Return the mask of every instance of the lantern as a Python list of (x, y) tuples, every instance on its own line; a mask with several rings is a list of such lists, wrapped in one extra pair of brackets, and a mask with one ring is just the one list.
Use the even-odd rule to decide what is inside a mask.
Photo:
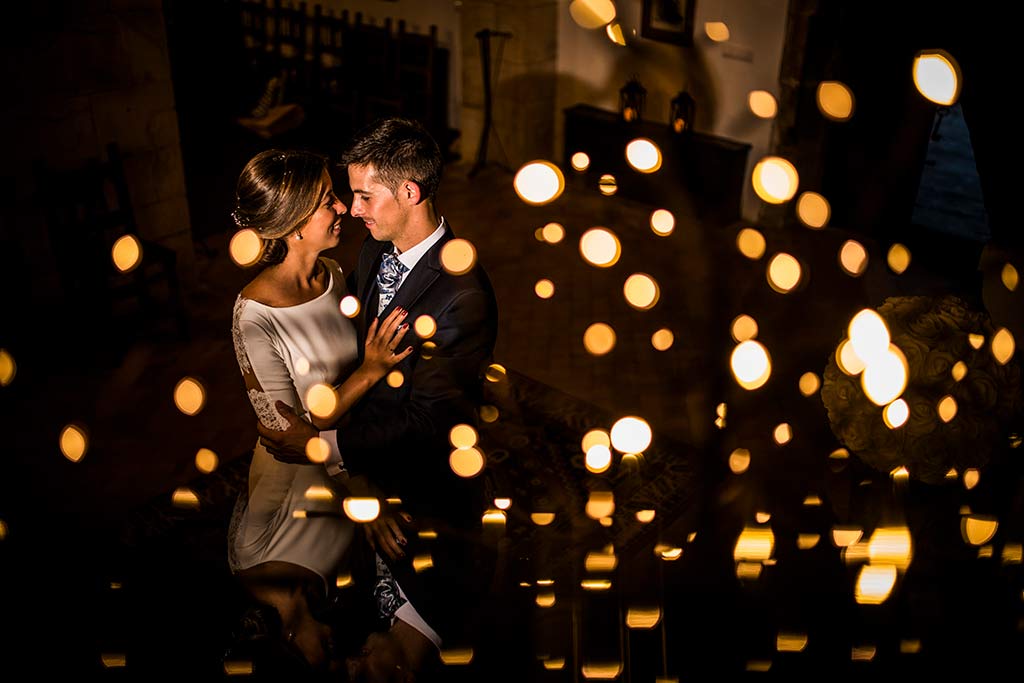
[(669, 123), (673, 130), (677, 133), (682, 133), (692, 129), (695, 112), (695, 99), (688, 93), (682, 90), (671, 101)]
[(635, 75), (620, 89), (620, 110), (623, 120), (628, 122), (637, 121), (641, 119), (645, 103), (646, 95), (646, 90), (639, 81)]

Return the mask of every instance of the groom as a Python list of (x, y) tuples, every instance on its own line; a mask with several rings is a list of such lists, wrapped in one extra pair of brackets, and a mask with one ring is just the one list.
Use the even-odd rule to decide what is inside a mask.
[[(369, 233), (361, 249), (355, 273), (349, 276), (349, 289), (355, 291), (362, 306), (358, 330), (362, 341), (370, 319), (386, 317), (396, 306), (408, 312), (407, 323), (429, 315), (437, 325), (429, 340), (410, 335), (415, 351), (394, 367), (403, 377), (399, 387), (380, 381), (333, 430), (319, 433), (332, 450), (327, 469), (341, 480), (368, 481), (378, 496), (401, 499), (402, 515), (367, 525), (368, 536), (386, 565), (397, 581), (398, 618), (390, 617), (406, 649), (398, 658), (436, 657), (436, 648), (461, 647), (471, 621), (465, 611), (483, 596), (490, 573), (488, 555), (477, 546), (485, 503), (482, 478), (462, 479), (449, 468), (449, 431), (456, 423), (476, 424), (484, 371), (491, 360), (497, 332), (497, 305), (488, 276), (479, 264), (466, 274), (452, 275), (442, 267), (441, 251), (454, 236), (445, 219), (439, 215), (434, 203), (444, 163), (436, 142), (417, 122), (391, 117), (361, 132), (343, 157), (353, 195), (350, 214), (363, 220)], [(279, 402), (278, 409), (291, 424), (286, 431), (271, 431), (257, 425), (264, 444), (279, 460), (308, 464), (306, 444), (318, 431)], [(363, 662), (370, 670), (380, 662)], [(427, 556), (432, 566), (422, 569)], [(417, 557), (420, 571), (412, 567)]]

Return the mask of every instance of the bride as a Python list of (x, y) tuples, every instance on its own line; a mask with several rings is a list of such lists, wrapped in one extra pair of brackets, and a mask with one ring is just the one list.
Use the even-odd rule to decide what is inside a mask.
[[(326, 159), (311, 152), (271, 150), (256, 155), (246, 164), (237, 182), (237, 204), (232, 216), (239, 227), (254, 230), (262, 242), (261, 270), (242, 290), (233, 306), (232, 333), (236, 356), (251, 403), (260, 421), (269, 428), (288, 426), (274, 408), (275, 400), (284, 401), (324, 430), (355, 403), (396, 364), (412, 352), (411, 346), (395, 352), (408, 328), (402, 309), (369, 326), (361, 365), (354, 324), (339, 309), (347, 290), (339, 263), (320, 254), (339, 245), (341, 216), (348, 210), (334, 193)], [(314, 670), (336, 669), (331, 628), (316, 617), (339, 573), (344, 573), (354, 525), (341, 512), (341, 496), (323, 466), (280, 463), (257, 442), (249, 471), (248, 494), (240, 496), (232, 517), (229, 538), (229, 564), (254, 602), (244, 617), (238, 641), (264, 639)], [(327, 420), (310, 414), (306, 393), (316, 384), (334, 385), (338, 407)]]

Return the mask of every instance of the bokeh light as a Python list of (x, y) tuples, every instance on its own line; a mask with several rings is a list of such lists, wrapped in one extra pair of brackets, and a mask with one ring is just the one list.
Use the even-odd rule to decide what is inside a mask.
[(675, 218), (671, 211), (664, 209), (658, 209), (652, 212), (650, 219), (651, 230), (657, 235), (662, 236), (668, 236), (673, 232), (675, 225)]
[(219, 460), (215, 452), (207, 448), (201, 448), (197, 450), (195, 457), (195, 467), (201, 472), (208, 474), (212, 472), (217, 468)]
[(813, 372), (807, 372), (800, 376), (798, 386), (802, 395), (809, 397), (817, 392), (821, 385), (819, 376)]
[(339, 408), (338, 398), (337, 394), (333, 386), (323, 383), (315, 383), (307, 390), (305, 401), (311, 414), (316, 417), (321, 419), (328, 420), (334, 417)]
[(205, 389), (200, 381), (191, 377), (185, 377), (179, 381), (175, 387), (173, 394), (173, 399), (178, 410), (187, 415), (193, 416), (200, 412), (205, 404)]
[(1005, 287), (1011, 292), (1016, 290), (1019, 280), (1018, 270), (1011, 264), (1007, 262), (1003, 267), (1001, 271), (1001, 280)]
[(939, 417), (944, 423), (948, 423), (956, 416), (958, 409), (957, 403), (954, 397), (950, 395), (947, 395), (941, 398), (937, 406), (937, 412)]
[(59, 438), (59, 446), (62, 453), (70, 462), (79, 462), (84, 456), (88, 450), (89, 440), (85, 428), (77, 424), (69, 424), (64, 427), (61, 432)]
[(870, 362), (886, 353), (890, 346), (891, 340), (890, 333), (887, 325), (878, 313), (872, 309), (861, 309), (850, 321), (847, 331), (852, 348), (858, 358), (865, 362)]
[(642, 418), (634, 416), (627, 416), (616, 421), (610, 431), (610, 438), (612, 446), (619, 452), (633, 454), (642, 452), (648, 448), (652, 441), (653, 436), (651, 428), (647, 422)]
[(457, 449), (467, 449), (476, 446), (478, 442), (478, 434), (474, 427), (468, 424), (456, 424), (450, 429), (449, 436), (449, 440), (452, 446)]
[(555, 294), (555, 287), (552, 281), (548, 279), (540, 279), (535, 284), (534, 289), (536, 296), (542, 299), (549, 299)]
[(347, 517), (353, 521), (363, 523), (373, 521), (379, 516), (380, 510), (380, 503), (379, 499), (371, 497), (346, 497), (343, 501), (342, 507)]
[(329, 445), (326, 440), (318, 436), (309, 439), (306, 444), (305, 451), (305, 455), (310, 462), (321, 464), (327, 461), (331, 452)]
[(585, 506), (585, 512), (587, 516), (593, 519), (598, 520), (612, 515), (615, 508), (614, 496), (612, 492), (608, 491), (591, 491)]
[(728, 464), (731, 471), (735, 474), (741, 474), (746, 471), (749, 467), (751, 459), (751, 455), (749, 450), (745, 448), (736, 448), (731, 453), (728, 460)]
[(967, 365), (962, 361), (957, 361), (951, 369), (951, 375), (955, 381), (959, 382), (967, 375)]
[(17, 372), (17, 365), (13, 356), (5, 349), (0, 348), (0, 386), (7, 386), (11, 384)]
[(339, 310), (345, 317), (354, 318), (358, 315), (361, 307), (358, 298), (352, 295), (347, 295), (339, 302)]
[(229, 252), (232, 259), (236, 264), (242, 267), (247, 267), (257, 264), (262, 254), (263, 246), (261, 238), (254, 230), (247, 228), (237, 231), (232, 237), (229, 244)]
[(767, 156), (760, 160), (754, 168), (752, 175), (752, 181), (755, 192), (763, 201), (773, 204), (781, 204), (791, 199), (796, 193), (799, 182), (799, 176), (793, 164), (787, 160), (777, 156)]
[(111, 251), (111, 258), (116, 268), (120, 271), (126, 273), (132, 271), (140, 264), (143, 256), (142, 246), (137, 237), (130, 234), (126, 234), (117, 239), (113, 245)]
[(435, 320), (431, 315), (423, 314), (416, 318), (413, 328), (417, 335), (423, 339), (429, 339), (437, 332), (437, 324)]
[(984, 515), (964, 515), (961, 519), (961, 532), (963, 540), (969, 544), (979, 546), (989, 542), (994, 536), (999, 526), (998, 521), (995, 517)]
[(542, 227), (542, 236), (545, 241), (550, 244), (556, 244), (562, 241), (565, 236), (565, 230), (563, 226), (556, 222), (551, 222)]
[(660, 290), (656, 281), (650, 276), (644, 273), (635, 273), (627, 278), (623, 287), (624, 296), (628, 304), (639, 310), (649, 310), (656, 305), (660, 297)]
[(896, 429), (902, 427), (906, 422), (909, 417), (909, 405), (901, 398), (892, 402), (885, 407), (883, 411), (883, 419), (886, 425), (891, 429)]
[(993, 337), (991, 343), (991, 351), (996, 361), (1001, 365), (1006, 365), (1014, 355), (1015, 349), (1015, 341), (1011, 332), (1006, 328), (1000, 328)]
[(738, 537), (734, 547), (733, 556), (735, 561), (753, 561), (762, 562), (771, 558), (774, 548), (774, 534), (770, 528), (746, 526)]
[(773, 438), (776, 443), (782, 446), (792, 440), (793, 434), (791, 425), (787, 423), (778, 424), (773, 431)]
[(197, 510), (200, 506), (200, 502), (198, 496), (195, 491), (187, 487), (178, 487), (172, 492), (171, 501), (173, 506), (179, 508)]
[(771, 371), (771, 362), (767, 349), (760, 343), (754, 340), (747, 340), (737, 345), (730, 356), (730, 365), (735, 379), (740, 386), (748, 390), (754, 390), (764, 385), (770, 377)]
[(618, 261), (621, 254), (621, 245), (616, 235), (611, 231), (602, 227), (596, 227), (584, 232), (580, 239), (579, 247), (582, 257), (590, 264), (599, 267), (611, 267)]
[(616, 178), (611, 174), (603, 174), (599, 180), (599, 190), (603, 195), (610, 196), (615, 194), (618, 188)]
[(780, 252), (771, 258), (766, 269), (767, 279), (770, 286), (776, 291), (783, 294), (791, 291), (800, 283), (802, 275), (802, 269), (798, 260), (788, 253)]
[(894, 345), (890, 345), (886, 353), (869, 360), (861, 376), (861, 384), (865, 394), (872, 402), (879, 406), (885, 406), (898, 398), (906, 387), (909, 374), (909, 366), (903, 353)]
[(909, 267), (911, 260), (911, 253), (907, 247), (899, 243), (894, 243), (887, 252), (887, 263), (890, 269), (896, 274), (902, 274)]
[(625, 36), (621, 26), (616, 20), (606, 25), (606, 33), (610, 41), (621, 46), (626, 46), (626, 41)]
[(829, 203), (825, 197), (818, 193), (808, 191), (801, 194), (797, 201), (797, 216), (804, 225), (813, 229), (821, 229), (827, 224), (831, 214), (831, 209)]
[(604, 355), (610, 352), (614, 347), (616, 343), (616, 336), (612, 327), (605, 323), (600, 322), (592, 324), (588, 327), (584, 334), (583, 340), (584, 346), (589, 353), (596, 356)]
[(868, 255), (866, 249), (860, 243), (855, 240), (847, 240), (842, 246), (839, 253), (839, 262), (841, 267), (848, 275), (856, 277), (864, 273), (868, 264)]
[(816, 91), (816, 99), (819, 110), (825, 117), (833, 121), (841, 122), (849, 120), (853, 114), (855, 101), (852, 91), (843, 83), (836, 81), (821, 81)]
[(505, 367), (500, 364), (494, 363), (489, 365), (485, 373), (485, 377), (488, 381), (496, 383), (505, 380), (507, 377), (507, 371)]
[(918, 53), (914, 60), (912, 72), (915, 86), (920, 93), (927, 99), (941, 106), (949, 106), (955, 103), (959, 96), (961, 85), (961, 73), (960, 68), (955, 59), (948, 53), (942, 50), (926, 50)]
[(666, 351), (674, 344), (674, 335), (670, 329), (662, 328), (653, 333), (651, 339), (651, 343), (654, 348), (659, 351)]
[(584, 171), (590, 166), (590, 157), (586, 153), (581, 151), (573, 154), (571, 158), (571, 165), (575, 171)]
[(730, 36), (730, 31), (728, 26), (725, 22), (717, 21), (706, 22), (704, 26), (707, 37), (714, 42), (724, 42), (729, 40)]
[(862, 566), (855, 585), (855, 599), (858, 604), (881, 604), (888, 598), (895, 584), (897, 576), (896, 567), (890, 564), (872, 565)]
[(550, 203), (559, 197), (565, 189), (565, 183), (564, 176), (559, 168), (550, 162), (542, 160), (537, 160), (523, 165), (516, 174), (513, 181), (514, 189), (521, 200), (530, 205), (542, 205)]
[(570, 16), (580, 27), (587, 29), (594, 29), (602, 27), (616, 18), (616, 9), (612, 0), (572, 0), (569, 6)]
[(736, 242), (738, 250), (746, 257), (752, 260), (760, 259), (766, 251), (766, 240), (761, 232), (753, 228), (744, 228), (738, 233)]
[(746, 314), (742, 314), (733, 319), (730, 329), (731, 335), (735, 342), (739, 343), (756, 338), (758, 331), (758, 326), (756, 320), (752, 317)]
[(748, 105), (752, 113), (759, 118), (768, 119), (774, 118), (777, 114), (778, 108), (777, 100), (773, 94), (764, 90), (756, 90), (750, 92), (748, 96)]
[(453, 472), (459, 476), (465, 478), (471, 478), (477, 476), (483, 469), (485, 461), (482, 453), (474, 447), (454, 450), (450, 456), (449, 463)]
[(836, 356), (837, 364), (841, 371), (850, 376), (855, 376), (863, 372), (866, 365), (864, 361), (856, 352), (850, 340), (848, 339), (842, 341), (837, 349)]
[(662, 155), (659, 147), (652, 141), (646, 138), (637, 138), (627, 144), (625, 152), (626, 158), (631, 167), (642, 173), (653, 173), (660, 169), (662, 162)]
[(441, 263), (446, 272), (452, 275), (461, 275), (469, 272), (475, 265), (477, 256), (475, 246), (466, 239), (456, 238), (448, 241), (442, 248), (440, 256)]
[(612, 455), (611, 451), (606, 445), (600, 444), (595, 444), (586, 450), (585, 459), (585, 465), (588, 471), (598, 474), (607, 470), (611, 466)]

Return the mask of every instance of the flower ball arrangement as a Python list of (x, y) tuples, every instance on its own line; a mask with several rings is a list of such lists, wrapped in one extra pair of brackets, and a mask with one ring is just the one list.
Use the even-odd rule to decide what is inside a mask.
[[(900, 396), (910, 410), (905, 422), (892, 428), (883, 417), (884, 406), (877, 405), (866, 395), (859, 375), (843, 372), (833, 352), (825, 369), (821, 395), (833, 433), (844, 446), (870, 466), (887, 473), (903, 465), (914, 479), (934, 484), (942, 482), (949, 472), (986, 466), (996, 450), (1003, 448), (1022, 417), (1021, 370), (1015, 357), (998, 358), (991, 345), (997, 331), (987, 313), (971, 310), (964, 301), (956, 297), (909, 296), (888, 298), (876, 311), (888, 326), (891, 342), (901, 351), (907, 362), (907, 385)], [(946, 409), (940, 414), (939, 404), (945, 400)]]

